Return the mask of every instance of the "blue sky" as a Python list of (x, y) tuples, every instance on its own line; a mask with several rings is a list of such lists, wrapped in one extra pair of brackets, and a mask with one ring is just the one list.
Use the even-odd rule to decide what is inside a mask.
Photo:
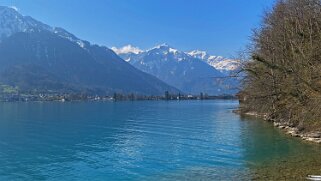
[(271, 7), (275, 0), (31, 0), (0, 0), (0, 5), (12, 6), (16, 6), (22, 14), (31, 16), (43, 22), (52, 26), (62, 27), (79, 37), (94, 43), (110, 47), (114, 46), (118, 47), (130, 44), (146, 49), (162, 43), (166, 43), (178, 49), (186, 51), (195, 49), (206, 50), (212, 54), (225, 56), (229, 57), (234, 56), (248, 44), (252, 29), (258, 27), (264, 11)]

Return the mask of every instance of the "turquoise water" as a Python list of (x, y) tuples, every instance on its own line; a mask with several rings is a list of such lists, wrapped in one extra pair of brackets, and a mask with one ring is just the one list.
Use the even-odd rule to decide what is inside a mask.
[(306, 145), (296, 139), (288, 138), (268, 124), (261, 121), (245, 119), (231, 112), (239, 105), (234, 101), (193, 101), (169, 102), (157, 101), (153, 102), (143, 101), (141, 102), (110, 102), (34, 103), (0, 103), (0, 180), (242, 180), (249, 180), (256, 167), (269, 161), (294, 156), (303, 153), (318, 153), (320, 149), (312, 145)]

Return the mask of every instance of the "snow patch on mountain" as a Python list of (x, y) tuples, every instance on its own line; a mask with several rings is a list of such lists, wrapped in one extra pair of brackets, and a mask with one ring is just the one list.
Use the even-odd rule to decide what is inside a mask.
[(8, 6), (11, 8), (15, 10), (15, 11), (19, 11), (19, 9), (15, 6)]
[(222, 72), (233, 71), (237, 70), (241, 65), (240, 61), (239, 60), (231, 59), (226, 58), (221, 56), (217, 56), (209, 55), (206, 51), (194, 50), (190, 52), (187, 52), (188, 54), (205, 62), (209, 64), (209, 65)]
[(190, 55), (196, 58), (202, 59), (206, 59), (207, 53), (204, 51), (197, 50), (193, 50), (193, 51), (187, 53)]

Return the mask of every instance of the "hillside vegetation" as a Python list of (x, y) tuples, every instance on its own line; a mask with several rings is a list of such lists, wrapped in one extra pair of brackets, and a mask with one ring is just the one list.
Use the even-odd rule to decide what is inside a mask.
[(305, 130), (321, 128), (321, 2), (318, 0), (281, 0), (276, 2), (272, 10), (266, 13), (259, 29), (255, 30), (252, 39), (252, 44), (250, 50), (251, 60), (243, 66), (247, 75), (243, 83), (243, 110), (266, 114), (270, 120), (275, 120), (289, 124)]

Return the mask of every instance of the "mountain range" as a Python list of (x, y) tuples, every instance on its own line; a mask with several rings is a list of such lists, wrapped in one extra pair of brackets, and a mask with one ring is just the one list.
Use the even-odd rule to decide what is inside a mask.
[(93, 44), (79, 38), (62, 28), (52, 27), (30, 17), (21, 15), (18, 11), (12, 8), (0, 6), (0, 85), (8, 85), (16, 88), (21, 92), (44, 93), (72, 93), (77, 92), (97, 94), (129, 93), (149, 95), (160, 95), (167, 91), (174, 93), (178, 92), (192, 94), (207, 93), (212, 95), (233, 94), (237, 93), (238, 80), (225, 78), (240, 67), (239, 61), (218, 56), (213, 56), (204, 51), (197, 50), (186, 52), (178, 50), (166, 44), (159, 45), (145, 51), (130, 45), (120, 48), (110, 48)]
[(176, 87), (186, 93), (198, 94), (201, 92), (213, 95), (230, 94), (234, 94), (237, 92), (238, 80), (227, 78), (230, 73), (237, 70), (240, 66), (240, 61), (225, 58), (220, 56), (212, 56), (203, 51), (194, 51), (188, 52), (180, 51), (166, 44), (162, 44), (150, 49), (144, 51), (136, 47), (129, 45), (119, 48), (114, 47), (112, 48), (118, 55), (138, 69), (155, 76), (168, 84)]
[(162, 94), (166, 91), (175, 92), (179, 92), (178, 89), (171, 86), (151, 75), (137, 69), (122, 59), (107, 47), (95, 45), (80, 39), (62, 28), (55, 28), (38, 21), (28, 16), (23, 16), (19, 12), (12, 8), (0, 6), (0, 84), (18, 87), (20, 91), (31, 92), (56, 92), (60, 93), (71, 92), (85, 92), (99, 94), (111, 94), (115, 92), (126, 93), (131, 93), (151, 95), (158, 95)]

